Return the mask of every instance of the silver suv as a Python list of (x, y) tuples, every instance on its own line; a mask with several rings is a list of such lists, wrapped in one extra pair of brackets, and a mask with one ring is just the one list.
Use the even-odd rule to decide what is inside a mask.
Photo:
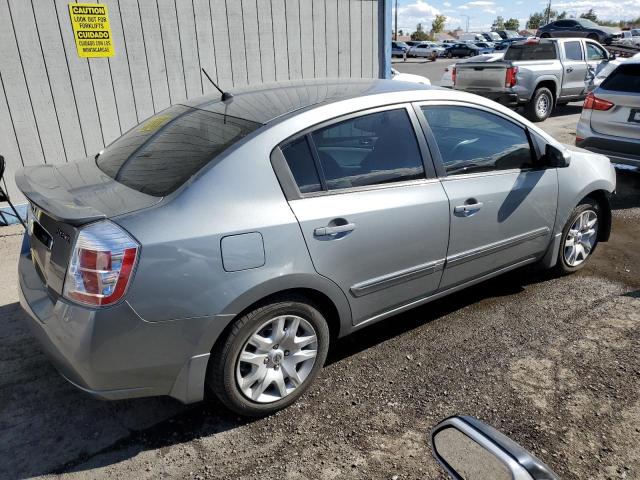
[(609, 194), (615, 190), (615, 175), (607, 157), (562, 145), (509, 109), (470, 94), (397, 81), (363, 80), (317, 80), (260, 86), (234, 91), (225, 101), (209, 96), (171, 107), (129, 131), (94, 158), (71, 164), (27, 167), (15, 179), (32, 205), (19, 263), (21, 301), (33, 332), (63, 375), (82, 390), (110, 399), (166, 394), (187, 403), (202, 400), (208, 388), (234, 411), (248, 415), (266, 415), (295, 401), (309, 386), (324, 363), (331, 340), (509, 270), (533, 263), (565, 273), (578, 271), (610, 230)]
[(576, 132), (576, 144), (586, 149), (606, 155), (614, 162), (640, 167), (640, 60), (633, 59), (622, 63), (592, 92), (586, 98)]

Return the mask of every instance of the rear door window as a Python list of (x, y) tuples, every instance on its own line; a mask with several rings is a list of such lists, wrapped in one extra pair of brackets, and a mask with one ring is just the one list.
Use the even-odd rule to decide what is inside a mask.
[(251, 121), (176, 104), (135, 127), (105, 148), (97, 159), (97, 165), (105, 173), (115, 180), (135, 190), (155, 196), (167, 196), (186, 182), (203, 167), (226, 149), (262, 125)]
[(640, 93), (640, 64), (621, 64), (605, 79), (601, 85), (601, 88), (606, 90), (631, 93)]
[(571, 41), (565, 43), (564, 46), (565, 54), (567, 59), (576, 61), (583, 60), (583, 57), (581, 45), (579, 41)]

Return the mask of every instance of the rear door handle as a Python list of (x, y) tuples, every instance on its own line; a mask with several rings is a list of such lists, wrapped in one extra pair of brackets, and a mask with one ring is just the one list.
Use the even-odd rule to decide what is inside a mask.
[(467, 204), (459, 206), (454, 207), (454, 213), (459, 214), (469, 214), (474, 213), (481, 209), (483, 207), (483, 203), (481, 202), (476, 202), (478, 203), (471, 204)]
[(568, 67), (566, 70), (567, 73), (569, 73), (573, 72), (574, 69), (572, 67)]
[(347, 224), (335, 226), (314, 228), (314, 236), (326, 236), (353, 231), (356, 226), (354, 223), (347, 223)]

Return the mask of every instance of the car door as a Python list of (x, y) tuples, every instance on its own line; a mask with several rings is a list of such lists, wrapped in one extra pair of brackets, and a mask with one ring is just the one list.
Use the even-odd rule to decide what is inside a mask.
[(558, 187), (556, 170), (539, 168), (538, 154), (523, 126), (512, 119), (488, 108), (452, 103), (432, 103), (420, 104), (426, 133), (441, 176), (443, 185), (449, 199), (450, 235), (445, 268), (440, 288), (447, 289), (494, 272), (533, 261), (543, 255), (550, 243), (555, 221)]
[(587, 80), (589, 76), (588, 67), (584, 57), (584, 53), (582, 47), (582, 41), (578, 40), (564, 42), (563, 47), (564, 53), (563, 68), (564, 68), (561, 92), (561, 97), (573, 97), (580, 96), (585, 92), (587, 85)]
[(299, 196), (289, 197), (289, 203), (300, 224), (315, 270), (341, 287), (350, 302), (354, 324), (370, 319), (388, 310), (434, 292), (439, 285), (447, 247), (449, 222), (448, 201), (441, 183), (435, 176), (424, 138), (415, 135), (419, 125), (415, 111), (408, 105), (398, 105), (368, 111), (341, 118), (318, 127), (284, 144), (281, 150), (295, 181)]

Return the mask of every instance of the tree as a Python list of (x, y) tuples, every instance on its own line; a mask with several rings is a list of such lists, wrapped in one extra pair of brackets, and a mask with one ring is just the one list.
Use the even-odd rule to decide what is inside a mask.
[(531, 14), (527, 23), (527, 28), (532, 29), (537, 29), (544, 25), (546, 20), (546, 18), (541, 12), (538, 12)]
[(417, 23), (416, 31), (411, 34), (411, 39), (417, 41), (422, 41), (427, 40), (429, 39), (429, 35), (425, 32), (421, 23)]
[(504, 24), (504, 29), (517, 31), (519, 28), (519, 20), (514, 18), (509, 18)]
[(557, 15), (556, 20), (561, 20), (567, 18), (567, 13), (566, 11), (562, 11), (561, 13)]
[(597, 16), (593, 8), (590, 8), (587, 13), (582, 13), (580, 16), (580, 18), (582, 18), (590, 20), (594, 22), (597, 22)]
[(502, 16), (498, 16), (494, 21), (491, 28), (492, 31), (500, 30), (504, 30), (505, 28), (504, 23), (504, 19)]
[(545, 24), (553, 20), (557, 15), (557, 11), (551, 9), (551, 3), (549, 2), (547, 6), (543, 11), (542, 14)]
[(398, 35), (403, 36), (404, 34), (403, 30), (401, 28), (398, 32)]
[(432, 22), (432, 32), (435, 33), (441, 33), (444, 29), (445, 24), (447, 19), (447, 17), (443, 15), (436, 15), (436, 16)]

